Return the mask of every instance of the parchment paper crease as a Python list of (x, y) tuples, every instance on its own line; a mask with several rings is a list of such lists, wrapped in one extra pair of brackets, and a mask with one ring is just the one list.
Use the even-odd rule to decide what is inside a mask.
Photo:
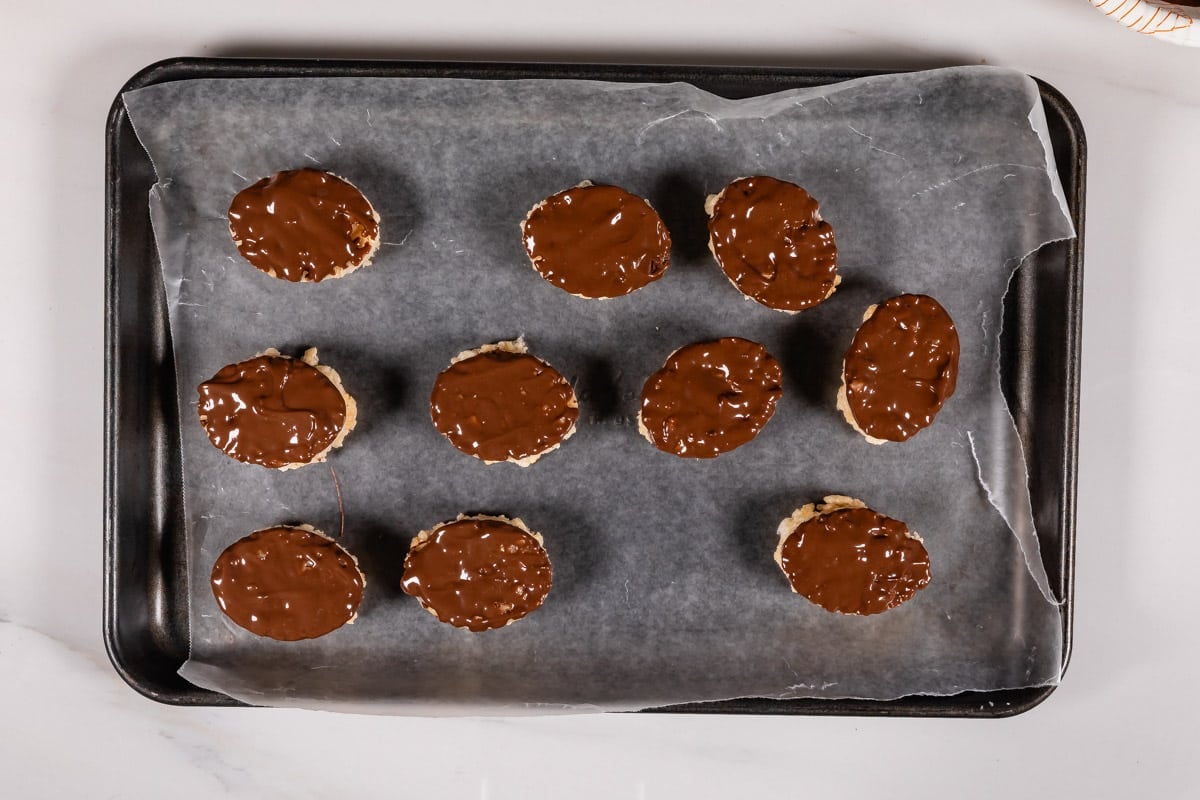
[[(188, 680), (251, 703), (399, 713), (461, 713), (619, 709), (746, 696), (881, 698), (1041, 685), (1058, 681), (1062, 626), (1037, 550), (1019, 441), (996, 379), (1002, 300), (1011, 273), (1029, 252), (1073, 233), (1049, 149), (1037, 87), (1028, 77), (1007, 70), (971, 67), (861, 80), (731, 102), (686, 85), (422, 79), (324, 79), (196, 80), (149, 87), (124, 96), (132, 121), (158, 172), (150, 204), (169, 303), (180, 393), (185, 500), (191, 562), (191, 657), (181, 672)], [(345, 546), (358, 556), (369, 580), (358, 621), (319, 640), (292, 644), (261, 640), (225, 620), (206, 582), (216, 554), (249, 531), (278, 523), (308, 522), (336, 535), (340, 519), (332, 477), (326, 464), (284, 474), (234, 462), (209, 445), (196, 419), (194, 386), (224, 365), (273, 346), (295, 354), (312, 344), (359, 401), (360, 424), (333, 458), (345, 498)], [(578, 435), (530, 469), (484, 465), (456, 452), (430, 425), (426, 404), (434, 376), (461, 350), (517, 335), (575, 382), (583, 410)], [(833, 409), (841, 357), (867, 306), (899, 292), (930, 292), (957, 322), (963, 348), (958, 390), (932, 427), (904, 445), (870, 446)], [(844, 285), (822, 306), (791, 318), (743, 300), (706, 251), (703, 199), (736, 177), (762, 173), (796, 181), (814, 193), (837, 234)], [(878, 617), (830, 615), (792, 593), (772, 560), (776, 523), (798, 506), (831, 492), (854, 495), (921, 532), (931, 555), (933, 582), (910, 603)], [(543, 534), (555, 568), (555, 586), (543, 608), (514, 626), (476, 636), (440, 624), (398, 589), (403, 557), (415, 532), (467, 510), (517, 515)], [(714, 461), (689, 462), (660, 453), (638, 437), (633, 422), (642, 381), (679, 345), (725, 334), (761, 340), (784, 364), (786, 395), (774, 419), (754, 442)], [(233, 194), (261, 176), (313, 164), (347, 177), (365, 192), (382, 215), (383, 246), (373, 265), (342, 280), (296, 286), (261, 274), (238, 257), (224, 217)], [(599, 303), (572, 298), (536, 276), (523, 254), (517, 223), (534, 202), (584, 179), (614, 183), (647, 197), (665, 218), (674, 238), (673, 264), (663, 280), (629, 297)]]

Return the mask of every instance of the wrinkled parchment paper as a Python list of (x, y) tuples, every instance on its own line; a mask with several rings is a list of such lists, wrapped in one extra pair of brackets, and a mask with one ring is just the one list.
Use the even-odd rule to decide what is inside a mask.
[[(1020, 447), (996, 378), (1002, 299), (1012, 270), (1043, 243), (1071, 236), (1035, 83), (1014, 71), (971, 67), (875, 78), (730, 102), (692, 87), (567, 81), (325, 78), (185, 81), (130, 92), (124, 102), (159, 175), (150, 199), (168, 299), (180, 394), (185, 502), (191, 564), (191, 655), (181, 672), (188, 680), (250, 703), (376, 712), (460, 713), (619, 709), (748, 696), (879, 698), (1042, 685), (1058, 681), (1062, 624), (1038, 554)], [(316, 641), (284, 644), (258, 638), (224, 619), (209, 590), (208, 575), (217, 553), (255, 528), (306, 521), (336, 536), (342, 526), (330, 464), (283, 473), (233, 462), (210, 445), (196, 419), (194, 387), (221, 367), (272, 346), (295, 355), (311, 344), (339, 373), (359, 404), (360, 424), (331, 459), (345, 499), (344, 545), (359, 558), (368, 582), (358, 621)], [(834, 408), (841, 358), (867, 306), (902, 291), (934, 294), (957, 322), (963, 348), (958, 389), (933, 426), (904, 445), (871, 446), (848, 427)], [(435, 375), (462, 349), (518, 336), (574, 382), (583, 408), (577, 436), (531, 468), (485, 465), (455, 451), (430, 425), (427, 402)], [(704, 198), (735, 178), (755, 173), (793, 180), (811, 190), (837, 233), (844, 284), (824, 305), (791, 318), (742, 299), (706, 251)], [(912, 602), (869, 619), (829, 614), (791, 592), (772, 558), (776, 525), (795, 508), (830, 493), (847, 493), (919, 530), (930, 552), (933, 580)], [(475, 635), (439, 623), (399, 590), (403, 556), (417, 531), (471, 510), (518, 516), (544, 535), (556, 581), (544, 608), (511, 627)], [(321, 285), (291, 285), (258, 272), (239, 257), (226, 228), (231, 196), (261, 176), (309, 164), (343, 175), (362, 189), (381, 213), (383, 246), (372, 267)], [(635, 417), (641, 385), (675, 347), (729, 334), (760, 340), (785, 366), (785, 398), (757, 440), (714, 461), (683, 461), (658, 451), (636, 435)], [(651, 200), (675, 239), (672, 265), (664, 279), (629, 297), (596, 303), (569, 296), (537, 277), (524, 256), (517, 224), (534, 202), (584, 179), (618, 184)]]

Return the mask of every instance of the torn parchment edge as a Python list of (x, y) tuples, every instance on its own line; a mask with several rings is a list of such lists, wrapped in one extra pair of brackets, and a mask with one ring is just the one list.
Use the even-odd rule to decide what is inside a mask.
[[(966, 431), (979, 482), (989, 502), (1001, 516), (1017, 542), (1028, 570), (1043, 597), (1052, 605), (1061, 606), (1064, 600), (1054, 595), (1041, 554), (1040, 544), (1032, 509), (1026, 453), (1009, 402), (1000, 403), (1004, 411), (1003, 417), (992, 420), (992, 424), (1005, 429), (992, 432), (996, 439), (1007, 439), (1008, 448), (1014, 448), (1020, 453), (1020, 460), (995, 458), (987, 459), (972, 430)], [(992, 365), (996, 389), (1002, 393), (1000, 352), (998, 345)], [(1074, 237), (1068, 236), (1046, 242), (1018, 261), (1018, 267), (1044, 246)], [(997, 340), (1003, 335), (1003, 314), (1001, 314)], [(1002, 481), (1010, 488), (1004, 493), (996, 488)], [(997, 455), (1007, 449), (997, 447)], [(1004, 476), (1005, 470), (1012, 471), (1012, 475)]]
[[(1052, 605), (1061, 606), (1066, 600), (1057, 597), (1051, 587), (1041, 552), (1039, 539), (1033, 515), (1026, 454), (1011, 407), (1006, 399), (1000, 404), (1004, 411), (1004, 417), (993, 420), (991, 424), (1003, 426), (1004, 430), (992, 432), (997, 439), (1007, 439), (1009, 448), (1015, 448), (1020, 454), (1020, 460), (991, 458), (985, 467), (985, 455), (977, 443), (974, 430), (966, 431), (979, 482), (989, 502), (998, 512), (1017, 541), (1028, 570), (1043, 597)], [(1002, 312), (996, 335), (997, 347), (991, 363), (996, 390), (1002, 392), (1001, 360), (999, 342), (1003, 335), (1004, 316)], [(1045, 246), (1074, 238), (1073, 234), (1046, 241), (1019, 259), (1013, 273), (1031, 257)], [(1002, 481), (1011, 488), (1008, 492), (1001, 492), (995, 487)], [(1004, 476), (1005, 469), (1015, 472), (1012, 476)], [(1007, 448), (996, 448), (997, 455)], [(1019, 475), (1014, 471), (1012, 467), (1019, 467)], [(1008, 303), (1007, 292), (1002, 302)]]
[[(1049, 583), (1032, 510), (1026, 453), (1009, 402), (1001, 403), (1005, 411), (1004, 431), (994, 431), (998, 438), (1007, 438), (1010, 447), (1015, 447), (1021, 456), (1018, 463), (986, 465), (973, 431), (968, 430), (967, 434), (979, 481), (991, 505), (998, 511), (1017, 541), (1028, 570), (1043, 597), (1051, 604), (1061, 606), (1066, 600), (1056, 596)], [(1012, 275), (1035, 254), (1047, 245), (1076, 238), (1077, 234), (1070, 214), (1050, 140), (1044, 105), (1037, 94), (1027, 119), (1043, 147), (1046, 171), (1054, 194), (1070, 233), (1041, 243), (1015, 261)], [(999, 343), (1003, 336), (1004, 316), (1002, 312), (995, 338), (997, 344), (992, 366), (997, 389), (1002, 392), (1002, 382)], [(995, 488), (1002, 469), (1019, 463), (1022, 474), (1010, 476), (1005, 482), (1017, 488), (1004, 494)], [(1002, 308), (1008, 301), (1007, 291), (1002, 299)]]
[(1043, 146), (1047, 173), (1051, 176), (1051, 190), (1059, 204), (1060, 210), (1067, 223), (1071, 227), (1072, 235), (1064, 238), (1073, 238), (1078, 233), (1075, 229), (1071, 217), (1066, 196), (1061, 181), (1055, 179), (1059, 175), (1052, 145), (1049, 138), (1049, 127), (1044, 108), (1039, 93), (1027, 118), (1032, 129)]

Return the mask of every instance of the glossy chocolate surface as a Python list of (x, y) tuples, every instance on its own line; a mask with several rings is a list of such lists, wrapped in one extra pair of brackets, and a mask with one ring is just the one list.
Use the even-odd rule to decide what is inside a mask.
[(844, 508), (820, 515), (801, 524), (783, 543), (780, 554), (781, 566), (795, 591), (826, 610), (847, 614), (870, 615), (891, 609), (910, 599), (930, 582), (929, 555), (920, 540), (909, 536), (906, 524), (866, 508)]
[(572, 386), (560, 373), (532, 355), (501, 350), (491, 350), (456, 362), (437, 376), (430, 400), (430, 414), (434, 425), (458, 450), (488, 462), (517, 461), (542, 453), (561, 442), (571, 431), (579, 415)]
[(771, 418), (782, 393), (782, 367), (761, 344), (740, 338), (728, 337), (686, 346), (672, 354), (661, 369), (648, 378), (642, 393), (640, 419), (652, 443), (661, 450), (686, 458), (713, 458), (751, 441)]
[(590, 298), (611, 298), (626, 295), (662, 277), (670, 262), (671, 237), (661, 218), (645, 200), (618, 187), (603, 185), (587, 185), (573, 188), (553, 195), (534, 208), (522, 226), (524, 245), (534, 267), (546, 280), (572, 294)]
[(551, 588), (552, 572), (547, 552), (533, 535), (508, 522), (493, 518), (467, 517), (440, 526), (412, 547), (405, 561), (402, 585), (405, 592), (418, 598), (422, 605), (444, 622), (476, 632), (501, 627), (525, 616), (541, 606)]
[(379, 233), (377, 217), (361, 192), (347, 181), (329, 173), (312, 169), (301, 169), (281, 172), (261, 180), (234, 196), (228, 213), (231, 235), (243, 257), (260, 270), (289, 281), (320, 281), (362, 264), (377, 244)]
[(212, 444), (231, 457), (243, 462), (275, 468), (308, 462), (332, 445), (345, 424), (347, 411), (345, 398), (333, 382), (316, 368), (301, 360), (277, 355), (263, 355), (241, 362), (228, 365), (198, 387), (200, 419)]
[(955, 392), (960, 350), (959, 338), (953, 322), (943, 307), (930, 296), (906, 294), (894, 297), (879, 305), (858, 330), (845, 357), (843, 370), (848, 404), (858, 427), (872, 438), (890, 441), (904, 441), (931, 424), (946, 401)]
[(837, 248), (832, 227), (820, 218), (818, 202), (806, 191), (797, 185), (765, 176), (738, 179), (726, 187), (714, 204), (709, 219), (710, 247), (725, 274), (743, 294), (770, 308), (789, 311), (799, 311), (816, 305), (833, 293), (837, 283)]
[(254, 532), (226, 548), (216, 560), (211, 575), (211, 589), (222, 611), (238, 625), (260, 636), (286, 641), (315, 638), (331, 632), (354, 618), (362, 598), (364, 581), (351, 556), (337, 544), (323, 536), (300, 528), (277, 527)]

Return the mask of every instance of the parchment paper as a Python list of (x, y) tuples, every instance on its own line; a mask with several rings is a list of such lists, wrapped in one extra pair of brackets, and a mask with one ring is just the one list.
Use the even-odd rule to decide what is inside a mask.
[[(1058, 681), (1062, 623), (1037, 552), (1020, 446), (996, 378), (1002, 299), (1013, 268), (1043, 243), (1071, 236), (1035, 83), (1012, 71), (974, 67), (884, 77), (731, 102), (686, 85), (424, 79), (188, 80), (127, 93), (130, 118), (158, 170), (150, 204), (163, 268), (180, 390), (185, 503), (191, 565), (191, 657), (181, 672), (188, 680), (251, 703), (377, 712), (459, 713), (618, 709), (746, 696), (880, 698), (1042, 685)], [(253, 529), (305, 521), (337, 536), (340, 519), (331, 469), (321, 464), (285, 474), (231, 461), (208, 443), (196, 419), (194, 387), (222, 366), (273, 346), (296, 355), (311, 344), (359, 402), (360, 425), (332, 457), (345, 499), (344, 545), (359, 558), (369, 581), (358, 621), (314, 642), (282, 643), (260, 639), (226, 621), (213, 600), (207, 577), (218, 552)], [(871, 446), (851, 430), (833, 408), (841, 358), (867, 306), (900, 292), (930, 292), (956, 319), (963, 347), (958, 389), (933, 426), (904, 445)], [(455, 451), (430, 425), (427, 402), (434, 377), (461, 350), (518, 335), (575, 383), (583, 409), (577, 436), (531, 468), (485, 465)], [(707, 252), (703, 199), (736, 177), (762, 173), (796, 181), (814, 193), (837, 234), (844, 283), (832, 299), (793, 318), (746, 301), (729, 285)], [(921, 532), (931, 556), (933, 581), (911, 603), (870, 618), (832, 615), (792, 593), (772, 559), (777, 523), (798, 506), (829, 493), (848, 493)], [(442, 625), (399, 590), (408, 539), (424, 528), (471, 510), (518, 516), (544, 535), (556, 582), (544, 607), (510, 628), (474, 635)], [(329, 169), (359, 185), (381, 213), (383, 246), (373, 266), (340, 280), (297, 286), (263, 275), (241, 260), (227, 232), (226, 211), (233, 194), (261, 176), (307, 164)], [(637, 435), (634, 423), (642, 381), (680, 345), (726, 334), (761, 340), (785, 365), (785, 398), (757, 440), (714, 461), (685, 461), (657, 451)], [(651, 200), (675, 239), (672, 265), (663, 280), (629, 297), (600, 302), (572, 298), (539, 278), (524, 257), (517, 224), (535, 201), (585, 179), (618, 184)]]

